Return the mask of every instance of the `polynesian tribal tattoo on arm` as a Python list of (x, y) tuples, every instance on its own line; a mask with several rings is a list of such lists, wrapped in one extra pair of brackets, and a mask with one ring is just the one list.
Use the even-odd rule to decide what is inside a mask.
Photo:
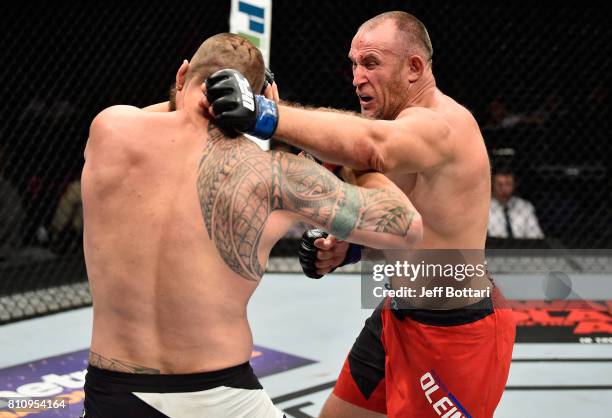
[(273, 172), (279, 174), (280, 203), (274, 209), (284, 209), (297, 213), (322, 226), (340, 239), (345, 239), (355, 230), (373, 231), (401, 236), (407, 236), (414, 213), (408, 209), (396, 193), (383, 189), (369, 189), (357, 187), (341, 181), (327, 169), (308, 159), (281, 153), (272, 153)]
[(160, 374), (160, 370), (147, 367), (133, 363), (112, 358), (106, 358), (90, 350), (88, 360), (91, 365), (98, 368), (113, 371), (138, 374)]
[(356, 229), (406, 236), (410, 227), (414, 213), (410, 211), (395, 193), (382, 189), (364, 189), (342, 182), (326, 169), (308, 159), (281, 152), (264, 152), (253, 142), (243, 137), (229, 139), (216, 127), (209, 125), (207, 145), (199, 165), (197, 187), (203, 216), (210, 239), (214, 242), (222, 258), (231, 269), (246, 279), (255, 281), (260, 279), (264, 272), (258, 258), (259, 242), (269, 215), (273, 210), (285, 210), (297, 213), (341, 238), (346, 238)]

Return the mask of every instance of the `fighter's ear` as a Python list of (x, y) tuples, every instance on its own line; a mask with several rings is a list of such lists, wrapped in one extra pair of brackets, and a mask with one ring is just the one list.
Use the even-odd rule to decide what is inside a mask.
[(406, 63), (409, 69), (409, 81), (413, 82), (421, 78), (424, 72), (426, 64), (422, 57), (418, 55), (411, 55), (408, 59)]
[(189, 64), (188, 60), (184, 59), (182, 63), (177, 72), (176, 77), (176, 90), (179, 91), (184, 87), (186, 76), (187, 73), (189, 68)]

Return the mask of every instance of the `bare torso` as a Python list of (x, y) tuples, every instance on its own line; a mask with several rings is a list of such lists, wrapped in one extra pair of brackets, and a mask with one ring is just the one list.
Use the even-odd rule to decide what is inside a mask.
[(446, 120), (451, 130), (448, 140), (452, 142), (453, 156), (448, 162), (422, 173), (409, 174), (387, 173), (387, 177), (394, 181), (408, 196), (423, 218), (424, 228), (423, 239), (416, 248), (429, 249), (483, 249), (485, 244), (487, 223), (490, 200), (490, 168), (486, 148), (477, 123), (469, 112), (450, 98), (438, 92), (436, 96), (436, 105), (430, 109), (441, 114)]
[[(391, 172), (385, 174), (405, 192), (417, 210), (421, 213), (423, 221), (423, 239), (414, 249), (419, 250), (454, 250), (450, 252), (426, 252), (408, 253), (404, 259), (413, 260), (425, 256), (428, 262), (447, 264), (459, 251), (468, 263), (482, 264), (484, 260), (482, 251), (461, 251), (465, 250), (483, 250), (485, 245), (490, 197), (490, 167), (485, 144), (476, 121), (469, 112), (450, 98), (437, 91), (435, 95), (434, 105), (430, 109), (442, 115), (450, 128), (448, 140), (452, 146), (451, 158), (441, 165), (419, 173), (408, 174)], [(472, 297), (447, 299), (413, 298), (409, 301), (413, 305), (450, 309), (474, 303), (483, 297)], [(442, 284), (455, 284), (455, 281), (426, 280), (422, 278), (414, 281), (395, 278), (393, 283), (394, 287), (406, 286), (413, 287), (419, 295), (423, 284), (429, 289)], [(487, 277), (464, 281), (461, 285), (477, 290), (483, 290), (492, 285)]]
[[(249, 361), (252, 350), (252, 337), (247, 318), (247, 303), (262, 277), (271, 248), (296, 221), (305, 221), (377, 248), (406, 248), (421, 236), (420, 218), (401, 191), (381, 174), (368, 175), (371, 188), (360, 188), (340, 182), (332, 173), (308, 159), (277, 152), (265, 152), (245, 137), (229, 139), (217, 128), (207, 123), (198, 109), (191, 112), (149, 113), (127, 106), (117, 106), (103, 111), (92, 123), (82, 178), (84, 221), (84, 252), (93, 299), (94, 317), (90, 363), (101, 368), (137, 373), (190, 373), (222, 369)], [(388, 222), (381, 226), (378, 221), (384, 214)]]
[[(207, 233), (197, 189), (198, 166), (207, 142), (205, 126), (196, 128), (188, 124), (175, 112), (142, 114), (147, 122), (117, 127), (128, 141), (118, 138), (117, 144), (94, 144), (88, 152), (82, 178), (85, 223), (84, 248), (94, 305), (94, 319), (91, 351), (99, 366), (121, 370), (169, 373), (180, 373), (221, 369), (247, 361), (251, 357), (252, 341), (246, 313), (247, 303), (258, 282), (244, 279), (229, 268), (220, 257)], [(270, 251), (268, 241), (264, 240), (259, 247), (263, 255)], [(112, 135), (107, 135), (103, 141), (112, 141)]]

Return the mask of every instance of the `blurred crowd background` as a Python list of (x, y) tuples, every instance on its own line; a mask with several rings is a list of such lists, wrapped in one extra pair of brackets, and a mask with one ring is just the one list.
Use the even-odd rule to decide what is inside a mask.
[[(284, 99), (309, 105), (358, 110), (347, 53), (354, 33), (363, 21), (386, 10), (405, 10), (419, 17), (427, 26), (434, 46), (433, 67), (439, 88), (472, 111), (481, 126), (493, 166), (493, 198), (489, 230), (491, 246), (511, 245), (544, 248), (610, 248), (612, 236), (610, 160), (612, 156), (610, 109), (611, 40), (610, 9), (603, 4), (531, 2), (449, 1), (277, 1), (273, 3), (270, 64)], [(111, 105), (128, 104), (142, 107), (166, 100), (177, 69), (184, 58), (190, 58), (204, 38), (229, 29), (230, 0), (165, 2), (152, 1), (110, 2), (4, 2), (0, 5), (1, 37), (0, 166), (0, 296), (85, 280), (81, 242), (83, 224), (79, 182), (90, 121), (99, 111)], [(293, 256), (290, 238), (272, 254)]]

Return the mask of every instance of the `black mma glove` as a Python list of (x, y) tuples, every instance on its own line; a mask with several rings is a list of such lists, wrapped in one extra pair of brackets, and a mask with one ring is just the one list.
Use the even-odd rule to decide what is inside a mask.
[[(324, 276), (318, 274), (316, 265), (318, 248), (314, 245), (314, 241), (319, 238), (327, 238), (328, 234), (320, 229), (312, 229), (304, 232), (300, 243), (300, 247), (298, 255), (303, 272), (308, 277), (316, 279), (319, 279)], [(336, 268), (349, 264), (354, 264), (361, 260), (361, 251), (363, 247), (357, 244), (350, 243), (344, 259), (340, 265), (330, 271), (329, 273), (333, 272)]]
[(274, 133), (278, 124), (278, 109), (276, 103), (260, 95), (254, 95), (248, 81), (240, 72), (230, 69), (225, 69), (216, 72), (206, 79), (206, 96), (215, 113), (215, 123), (223, 129), (233, 130), (253, 135), (263, 139), (270, 139)]
[(298, 255), (300, 264), (305, 275), (310, 278), (319, 279), (324, 275), (318, 275), (315, 263), (317, 259), (317, 252), (320, 250), (314, 245), (314, 241), (319, 238), (326, 238), (329, 234), (319, 229), (312, 229), (304, 232), (300, 244)]

